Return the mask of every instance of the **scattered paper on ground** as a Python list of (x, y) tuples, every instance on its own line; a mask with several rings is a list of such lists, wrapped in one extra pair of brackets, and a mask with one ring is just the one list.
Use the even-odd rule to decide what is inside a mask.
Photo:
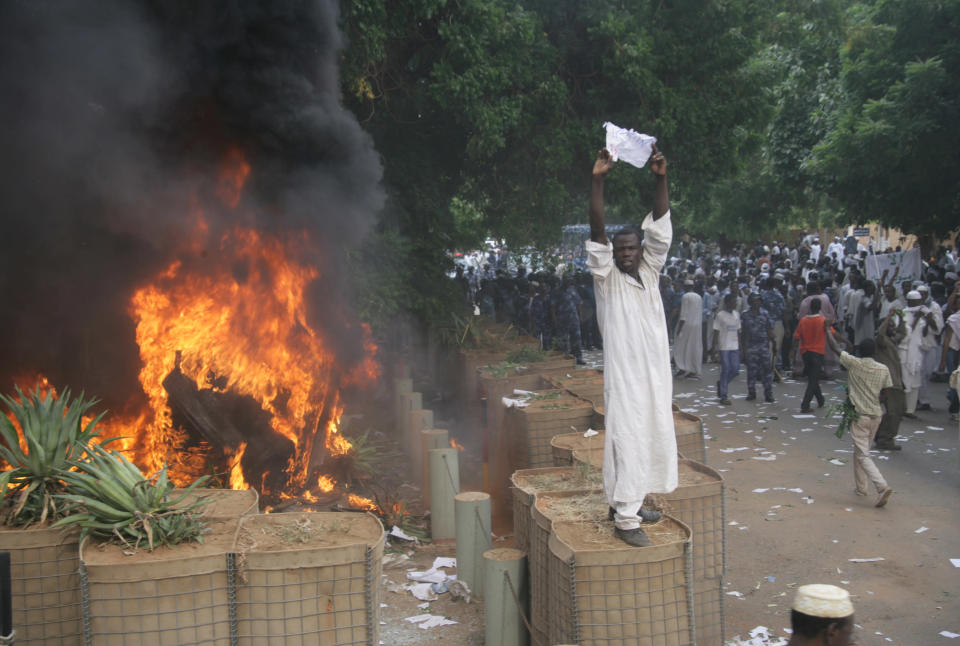
[(428, 614), (424, 614), (406, 618), (406, 621), (417, 624), (420, 629), (429, 629), (440, 626), (457, 624), (458, 622), (439, 616)]
[(886, 560), (882, 557), (873, 557), (871, 558), (853, 558), (847, 560), (850, 562), (859, 563), (874, 562), (882, 561)]

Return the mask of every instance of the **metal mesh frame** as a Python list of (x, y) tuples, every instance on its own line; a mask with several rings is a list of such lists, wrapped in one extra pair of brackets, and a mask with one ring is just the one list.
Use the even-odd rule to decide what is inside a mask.
[[(520, 428), (526, 449), (528, 468), (538, 468), (554, 466), (553, 449), (550, 443), (555, 435), (569, 432), (573, 430), (584, 432), (591, 427), (594, 415), (592, 405), (582, 400), (577, 400), (576, 408), (568, 409), (530, 411), (530, 407), (520, 409), (521, 422)], [(536, 412), (538, 419), (533, 418)], [(564, 402), (571, 400), (557, 400)]]
[[(82, 631), (82, 604), (81, 583), (78, 571), (79, 565), (78, 542), (75, 537), (56, 545), (11, 546), (5, 544), (7, 536), (0, 538), (0, 551), (10, 552), (11, 574), (12, 614), (17, 644), (47, 644), (53, 646), (72, 646), (80, 643)], [(22, 530), (26, 537), (32, 530)], [(19, 530), (11, 530), (3, 534), (10, 534)]]
[(722, 577), (693, 582), (693, 597), (694, 611), (697, 639), (697, 646), (723, 646), (725, 631), (725, 610)]
[(514, 536), (514, 546), (521, 551), (528, 552), (529, 545), (530, 523), (530, 508), (529, 503), (525, 502), (525, 497), (518, 488), (513, 487), (513, 503), (512, 507)]
[(550, 576), (553, 595), (550, 606), (550, 643), (576, 643), (582, 646), (610, 646), (629, 643), (641, 646), (693, 646), (698, 644), (692, 605), (693, 595), (692, 564), (689, 539), (684, 541), (682, 549), (668, 556), (645, 561), (646, 549), (622, 551), (623, 560), (603, 565), (590, 565), (576, 559), (577, 552), (567, 547), (558, 548), (555, 537), (552, 541)]
[(675, 431), (682, 425), (684, 432), (676, 432), (676, 439), (678, 452), (689, 458), (705, 464), (707, 461), (706, 450), (702, 419), (698, 416), (680, 411), (673, 411)]
[(669, 504), (669, 513), (690, 527), (693, 533), (693, 574), (696, 581), (716, 578), (724, 575), (726, 550), (725, 539), (726, 526), (725, 521), (724, 486), (722, 478), (711, 469), (690, 460), (681, 460), (680, 469), (693, 469), (710, 475), (716, 478), (713, 482), (685, 487), (681, 487), (664, 497)]
[(332, 565), (271, 570), (245, 570), (247, 582), (238, 588), (238, 644), (320, 644), (324, 646), (357, 645), (375, 643), (370, 627), (376, 616), (371, 610), (373, 596), (370, 583), (372, 572), (369, 556), (366, 560)]
[(530, 573), (530, 589), (531, 593), (530, 612), (530, 620), (535, 629), (543, 630), (543, 637), (548, 636), (549, 615), (548, 608), (549, 600), (548, 567), (550, 528), (550, 521), (541, 516), (534, 515), (531, 525), (528, 558)]
[(224, 568), (220, 571), (163, 578), (121, 582), (90, 582), (85, 564), (80, 563), (80, 576), (83, 582), (84, 642), (89, 645), (106, 643), (113, 640), (126, 644), (147, 646), (167, 644), (181, 646), (208, 644), (228, 646), (234, 643), (231, 634), (231, 618), (226, 556), (224, 554)]

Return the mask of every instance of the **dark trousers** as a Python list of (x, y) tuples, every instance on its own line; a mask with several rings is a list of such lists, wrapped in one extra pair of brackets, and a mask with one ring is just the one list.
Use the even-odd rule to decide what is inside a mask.
[(802, 354), (804, 368), (804, 372), (808, 379), (806, 389), (802, 401), (802, 408), (808, 408), (813, 398), (815, 398), (821, 407), (825, 401), (820, 387), (820, 381), (824, 359), (824, 355), (816, 352), (808, 351)]
[(902, 416), (906, 409), (906, 403), (905, 394), (902, 388), (889, 388), (884, 402), (885, 410), (875, 437), (875, 444), (880, 447), (888, 447), (895, 444), (894, 439), (898, 432)]

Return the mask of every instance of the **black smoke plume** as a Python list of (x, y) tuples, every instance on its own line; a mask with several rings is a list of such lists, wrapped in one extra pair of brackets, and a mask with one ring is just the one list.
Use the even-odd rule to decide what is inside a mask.
[(206, 212), (213, 233), (241, 224), (281, 235), (307, 229), (326, 249), (315, 261), (323, 264), (324, 284), (316, 286), (315, 324), (338, 339), (346, 360), (359, 352), (356, 329), (322, 300), (338, 298), (342, 250), (357, 242), (382, 205), (380, 162), (369, 137), (340, 105), (336, 62), (341, 44), (335, 1), (238, 0), (234, 1), (156, 0), (8, 0), (0, 4), (0, 123), (4, 133), (0, 150), (0, 205), (3, 227), (0, 245), (0, 388), (9, 393), (13, 377), (42, 371), (56, 385), (70, 385), (115, 404), (138, 392), (139, 360), (128, 305), (130, 295), (179, 254), (192, 227), (191, 200), (216, 194), (219, 169), (232, 148), (243, 149), (253, 169), (240, 208)]

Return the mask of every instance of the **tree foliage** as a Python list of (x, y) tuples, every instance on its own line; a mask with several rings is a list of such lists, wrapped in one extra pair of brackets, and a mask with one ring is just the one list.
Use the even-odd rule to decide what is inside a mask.
[(908, 0), (878, 0), (875, 4), (853, 6), (848, 38), (841, 52), (840, 91), (836, 110), (831, 115), (831, 128), (813, 148), (808, 167), (820, 184), (843, 205), (847, 222), (876, 221), (914, 233), (941, 236), (959, 228), (960, 211), (960, 83), (960, 0), (915, 3)]

